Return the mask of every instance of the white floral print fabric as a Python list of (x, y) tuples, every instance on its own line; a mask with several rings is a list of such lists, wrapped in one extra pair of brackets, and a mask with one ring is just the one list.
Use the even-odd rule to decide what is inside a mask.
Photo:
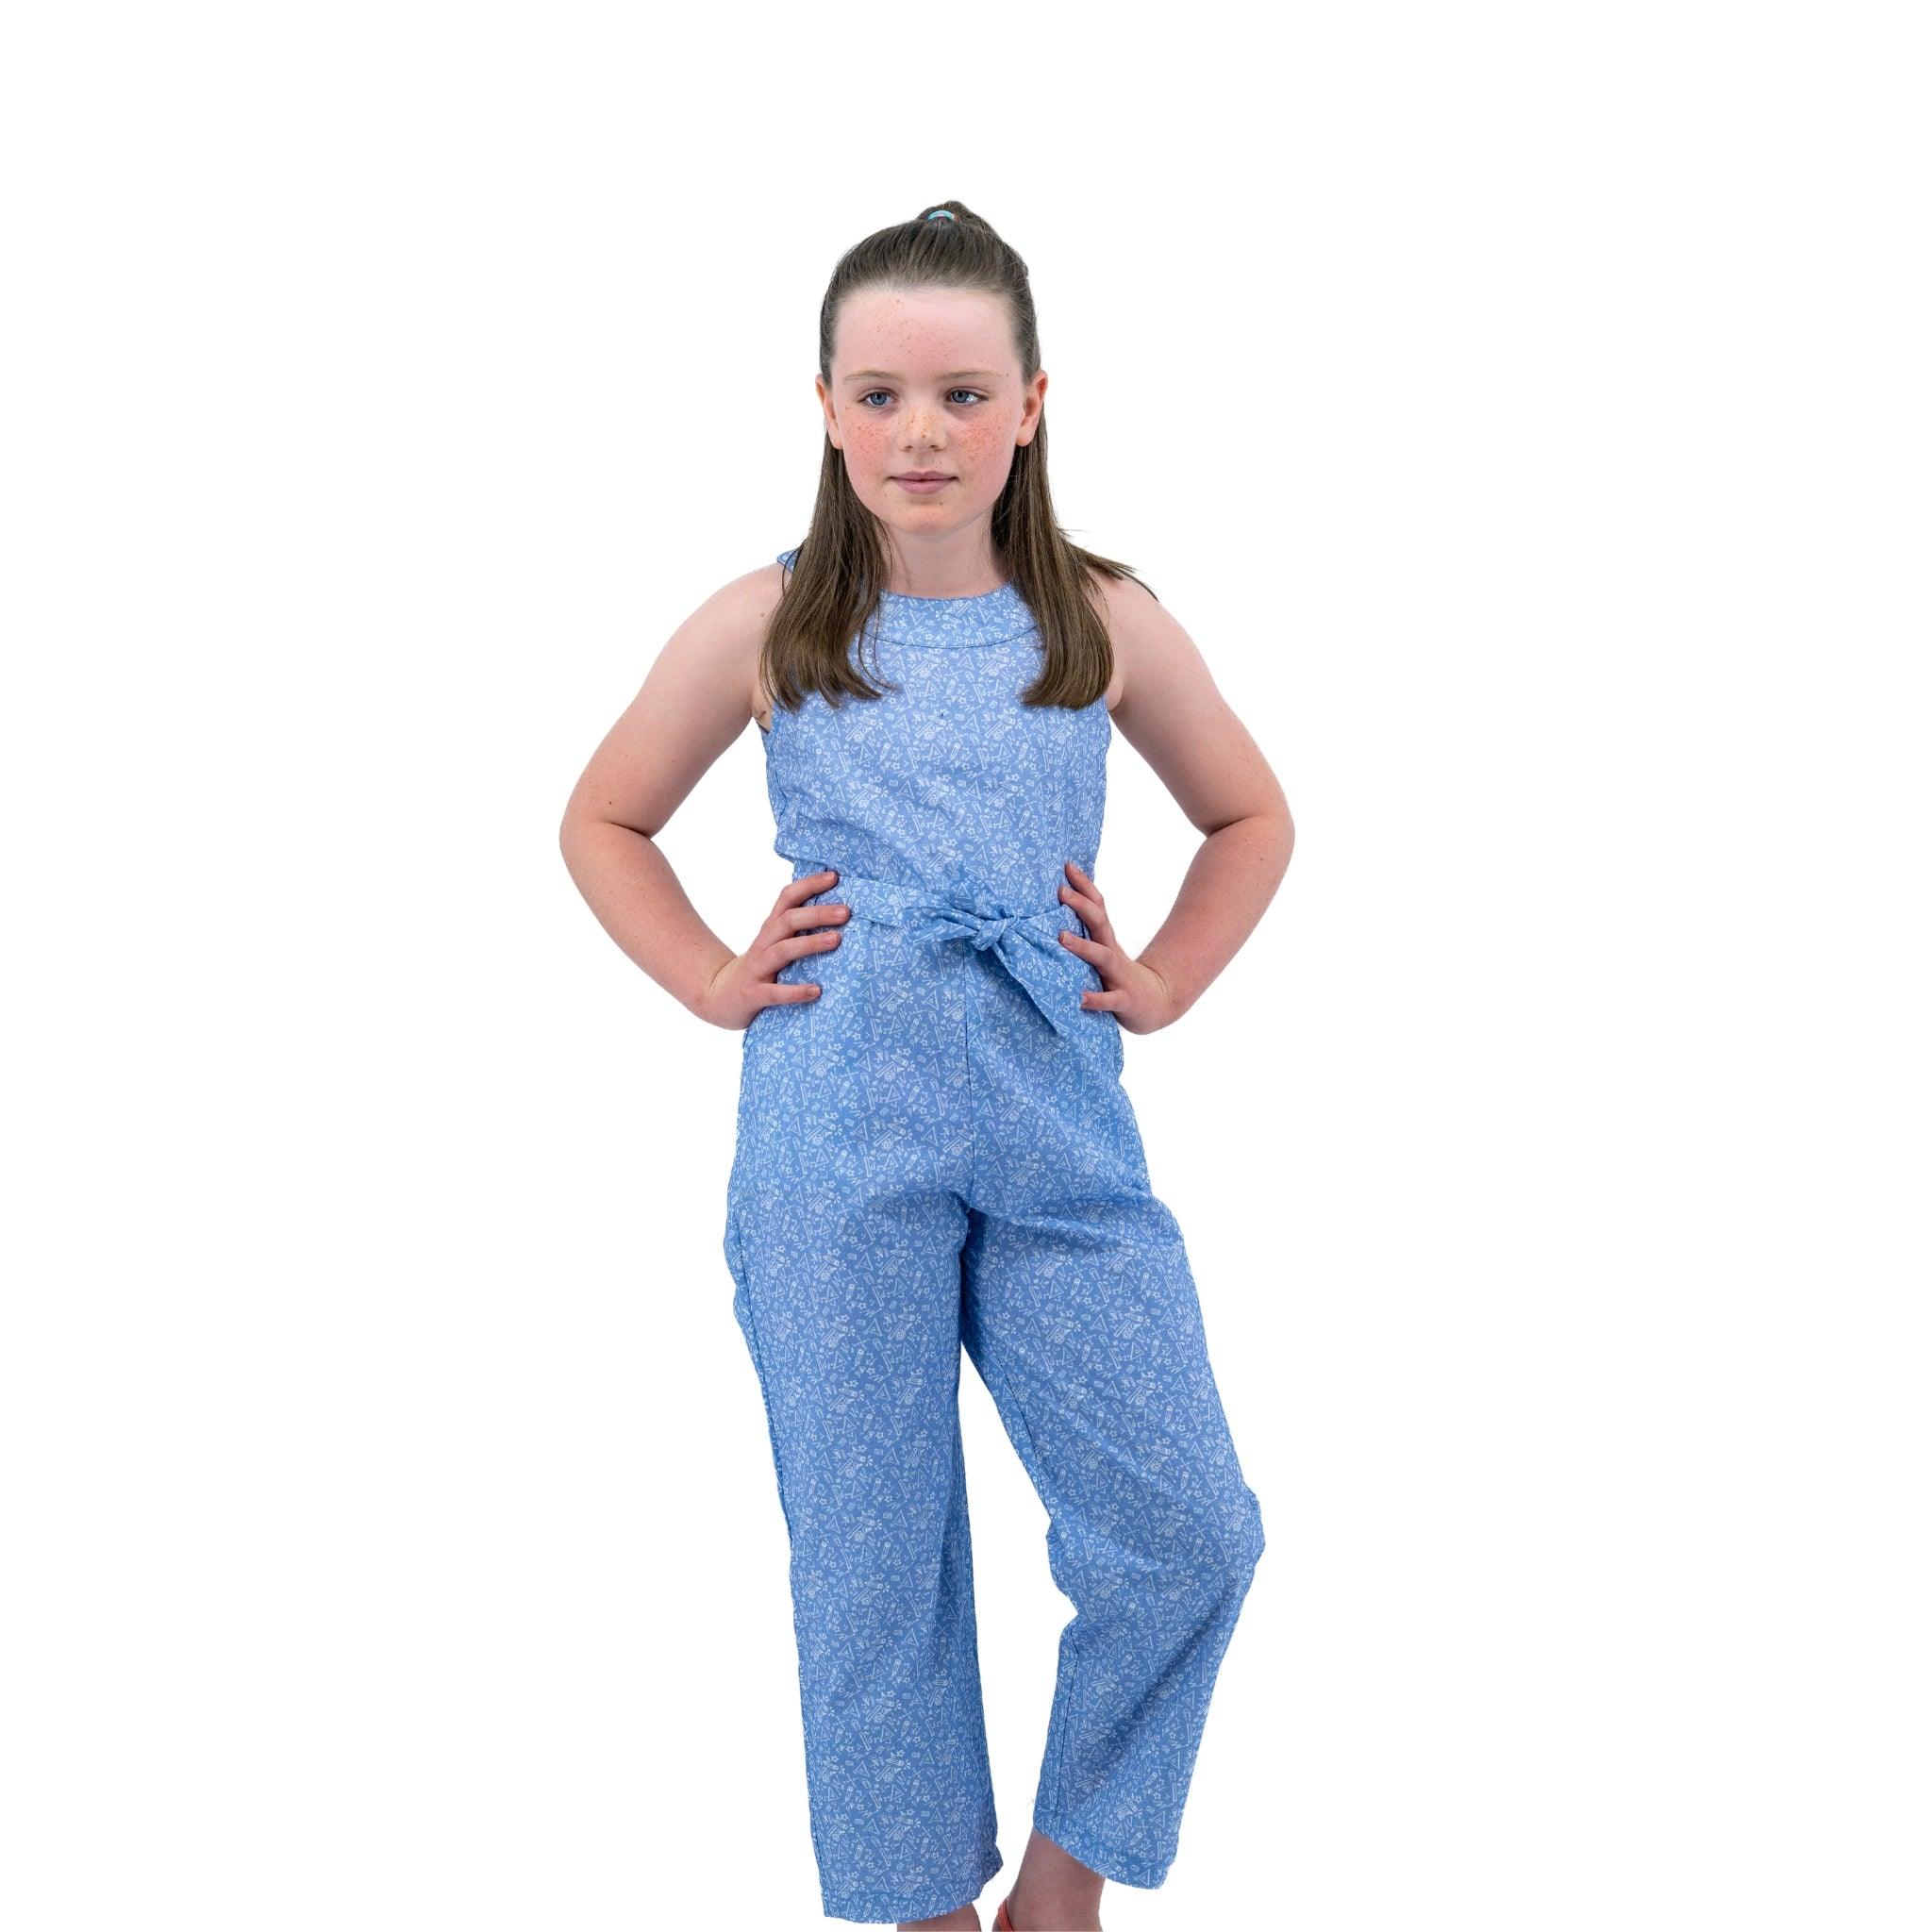
[(776, 710), (764, 742), (777, 847), (798, 877), (835, 868), (840, 879), (811, 902), (853, 906), (839, 946), (789, 963), (776, 977), (823, 987), (815, 1001), (763, 1008), (746, 1029), (724, 1241), (737, 1316), (763, 1394), (789, 1556), (811, 1828), (826, 1915), (873, 1924), (931, 1918), (974, 1898), (1002, 1865), (981, 1702), (966, 1485), (958, 1407), (961, 1350), (974, 1363), (1046, 1509), (1049, 1574), (1071, 1601), (1031, 1820), (1048, 1837), (1110, 1880), (1158, 1888), (1172, 1864), (1211, 1690), (1264, 1543), (1258, 1502), (1243, 1477), (1216, 1387), (1181, 1231), (1150, 1185), (1113, 1015), (1078, 1005), (1100, 975), (1056, 937), (1086, 926), (1058, 896), (1068, 858), (1095, 873), (1111, 727), (1104, 699), (1079, 710), (1023, 706), (1041, 649), (1024, 601), (1011, 585), (978, 597), (925, 600), (889, 594), (858, 661), (888, 696)]

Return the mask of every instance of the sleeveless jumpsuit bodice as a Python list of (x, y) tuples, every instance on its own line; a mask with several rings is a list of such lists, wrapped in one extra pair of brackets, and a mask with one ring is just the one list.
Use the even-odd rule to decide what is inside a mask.
[[(1033, 614), (1012, 583), (978, 596), (929, 599), (883, 592), (875, 618), (850, 648), (855, 663), (885, 696), (831, 701), (813, 691), (795, 713), (776, 705), (764, 739), (775, 851), (791, 861), (793, 878), (835, 869), (839, 883), (813, 899), (847, 901), (857, 917), (893, 914), (892, 924), (991, 948), (1063, 1034), (1076, 1013), (1089, 1033), (1118, 1031), (1111, 1015), (1078, 1008), (1079, 991), (1103, 986), (1097, 972), (1057, 941), (1060, 929), (1087, 935), (1083, 922), (1058, 898), (1070, 859), (1093, 877), (1101, 838), (1111, 722), (1104, 694), (1083, 708), (1026, 706), (1021, 699), (1043, 661)], [(810, 958), (780, 977), (811, 979)]]
[(1111, 723), (1104, 696), (1083, 708), (1026, 707), (1019, 697), (1041, 669), (1041, 653), (1032, 613), (1011, 583), (982, 595), (931, 600), (886, 592), (856, 662), (872, 684), (898, 686), (879, 700), (842, 698), (836, 708), (815, 692), (796, 714), (775, 706), (766, 741), (768, 791), (776, 827), (775, 850), (794, 862), (794, 877), (825, 868), (956, 893), (969, 904), (986, 898), (1027, 907), (1053, 902), (1070, 858), (1092, 875), (1101, 837)]

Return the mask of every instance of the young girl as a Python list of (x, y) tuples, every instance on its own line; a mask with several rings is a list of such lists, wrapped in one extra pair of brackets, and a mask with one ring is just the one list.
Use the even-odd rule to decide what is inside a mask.
[[(718, 591), (678, 629), (578, 782), (562, 826), (566, 862), (598, 918), (630, 958), (700, 1017), (744, 1033), (724, 1242), (740, 1324), (762, 1391), (788, 1541), (812, 1834), (827, 1916), (978, 1931), (974, 1900), (1001, 1867), (980, 1695), (967, 1501), (957, 1399), (963, 1343), (1047, 1509), (1050, 1574), (1077, 1608), (1065, 1627), (1025, 1859), (993, 1923), (1022, 1932), (1096, 1927), (1103, 1880), (1155, 1889), (1168, 1874), (1211, 1690), (1264, 1541), (1221, 1406), (1180, 1229), (1153, 1191), (1122, 1073), (1124, 1031), (1147, 1034), (1181, 1017), (1252, 932), (1286, 871), (1294, 833), (1281, 789), (1183, 631), (1128, 569), (1069, 542), (1051, 509), (1037, 323), (1024, 261), (956, 201), (868, 237), (841, 258), (821, 308), (818, 391), (827, 434), (816, 504), (805, 541)], [(794, 874), (745, 952), (714, 938), (691, 907), (654, 838), (748, 716), (762, 729), (777, 849)], [(1205, 837), (1170, 919), (1138, 956), (1115, 933), (1094, 874), (1113, 730), (1141, 750)]]

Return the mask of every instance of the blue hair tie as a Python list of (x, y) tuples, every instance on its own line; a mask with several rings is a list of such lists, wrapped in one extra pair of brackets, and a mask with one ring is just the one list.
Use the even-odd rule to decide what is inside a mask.
[(928, 212), (925, 219), (930, 220), (944, 218), (950, 220), (956, 220), (956, 217), (951, 210), (941, 209)]

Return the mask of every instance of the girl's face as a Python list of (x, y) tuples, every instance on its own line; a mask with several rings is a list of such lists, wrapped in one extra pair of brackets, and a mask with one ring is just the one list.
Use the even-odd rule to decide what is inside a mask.
[[(836, 322), (831, 382), (815, 378), (830, 439), (843, 453), (848, 477), (859, 500), (891, 529), (918, 541), (986, 525), (1009, 475), (1015, 448), (1030, 441), (1039, 423), (1047, 379), (1044, 370), (1023, 385), (1004, 302), (977, 291), (856, 291), (843, 302)], [(924, 490), (910, 488), (907, 479), (924, 471), (946, 479)]]

